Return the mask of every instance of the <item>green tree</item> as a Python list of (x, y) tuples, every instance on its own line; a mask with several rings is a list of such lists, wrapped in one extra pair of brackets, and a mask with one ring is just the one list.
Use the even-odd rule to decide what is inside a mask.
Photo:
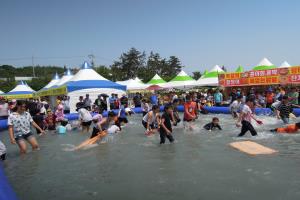
[(103, 65), (99, 65), (101, 66), (95, 67), (95, 71), (105, 78), (110, 80), (112, 79), (112, 75), (111, 68), (109, 68)]
[(145, 56), (146, 58), (145, 52), (141, 53), (141, 52), (134, 48), (131, 48), (127, 53), (123, 53), (117, 62), (116, 60), (111, 67), (113, 69), (112, 72), (118, 74), (114, 74), (112, 75), (118, 78), (118, 80), (127, 80), (131, 78), (135, 78), (139, 69), (140, 68), (144, 66), (145, 62)]
[(192, 78), (196, 80), (198, 80), (202, 75), (200, 71), (191, 72), (193, 73), (193, 74)]

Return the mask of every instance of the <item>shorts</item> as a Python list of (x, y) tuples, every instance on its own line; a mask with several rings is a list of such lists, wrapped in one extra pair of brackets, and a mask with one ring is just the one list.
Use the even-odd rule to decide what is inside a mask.
[(123, 118), (119, 117), (118, 119), (119, 123), (128, 123), (128, 119), (127, 118)]
[(87, 121), (89, 122), (82, 122), (82, 124), (80, 125), (87, 127), (89, 127), (91, 125), (92, 121)]
[(28, 141), (32, 136), (33, 138), (33, 134), (30, 132), (26, 134), (22, 134), (15, 136), (16, 143), (17, 142), (18, 142), (22, 140), (27, 140)]
[(184, 118), (183, 121), (188, 122), (196, 121), (193, 119), (188, 119)]
[[(147, 129), (147, 122), (146, 122), (143, 120), (142, 119), (142, 123), (145, 129)], [(152, 129), (156, 128), (154, 126), (154, 123), (153, 123), (148, 126)]]
[(48, 130), (56, 130), (56, 125), (55, 124), (53, 125), (48, 126)]

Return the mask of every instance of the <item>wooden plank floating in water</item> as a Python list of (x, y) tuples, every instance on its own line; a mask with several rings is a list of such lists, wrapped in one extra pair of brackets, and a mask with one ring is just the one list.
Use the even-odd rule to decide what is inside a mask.
[(272, 154), (277, 152), (279, 152), (275, 150), (268, 147), (266, 147), (255, 142), (249, 141), (242, 141), (240, 142), (233, 142), (229, 144), (232, 147), (239, 150), (240, 151), (250, 155), (255, 155), (268, 154)]

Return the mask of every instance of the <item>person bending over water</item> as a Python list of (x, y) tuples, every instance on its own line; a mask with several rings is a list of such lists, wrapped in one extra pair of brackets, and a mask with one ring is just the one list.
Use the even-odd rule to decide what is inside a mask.
[(89, 132), (91, 123), (92, 123), (92, 116), (88, 110), (87, 108), (89, 107), (83, 107), (85, 108), (80, 108), (78, 111), (79, 115), (79, 119), (81, 122), (82, 129), (82, 133), (86, 132), (87, 133)]
[(238, 98), (231, 103), (229, 109), (230, 107), (230, 111), (234, 119), (238, 118), (238, 111), (240, 110), (242, 101), (242, 97), (241, 95), (236, 97)]
[(154, 132), (155, 128), (155, 124), (157, 120), (157, 114), (159, 113), (160, 109), (158, 105), (153, 105), (152, 110), (147, 113), (143, 118), (142, 123), (146, 130), (146, 134), (150, 134)]
[(300, 128), (300, 123), (295, 123), (297, 124), (291, 124), (285, 127), (282, 127), (270, 130), (271, 132), (280, 133), (285, 133), (294, 134), (298, 133), (298, 131)]
[(212, 122), (209, 123), (204, 126), (203, 128), (210, 131), (215, 130), (217, 128), (220, 130), (222, 130), (221, 126), (219, 124), (219, 119), (217, 117), (213, 117), (215, 118), (212, 118)]
[(250, 132), (252, 136), (256, 136), (257, 134), (257, 133), (252, 124), (251, 121), (253, 118), (259, 125), (263, 124), (262, 121), (256, 119), (253, 115), (251, 108), (254, 108), (254, 100), (249, 98), (246, 100), (246, 104), (244, 105), (242, 110), (239, 116), (238, 120), (236, 124), (237, 127), (241, 127), (240, 123), (241, 121), (242, 126), (240, 134), (237, 136), (240, 137), (245, 135), (247, 131), (251, 131)]
[(164, 109), (164, 112), (161, 118), (160, 131), (160, 144), (164, 144), (165, 142), (165, 138), (167, 137), (171, 144), (174, 140), (174, 139), (172, 135), (172, 129), (171, 118), (173, 111), (172, 106), (170, 105), (166, 105)]
[(101, 132), (106, 131), (113, 125), (115, 125), (115, 121), (116, 115), (113, 111), (110, 111), (107, 117), (103, 117), (99, 115), (95, 115), (93, 118), (93, 132), (90, 138), (92, 138), (96, 136), (101, 133)]
[(8, 120), (9, 132), (10, 140), (12, 144), (18, 144), (20, 151), (21, 154), (25, 154), (27, 150), (27, 147), (25, 141), (29, 142), (32, 147), (33, 151), (39, 149), (39, 146), (34, 136), (32, 135), (31, 130), (31, 124), (43, 134), (45, 133), (33, 120), (31, 116), (27, 111), (27, 109), (25, 101), (21, 101), (19, 100), (17, 101), (16, 110), (12, 113), (10, 114)]

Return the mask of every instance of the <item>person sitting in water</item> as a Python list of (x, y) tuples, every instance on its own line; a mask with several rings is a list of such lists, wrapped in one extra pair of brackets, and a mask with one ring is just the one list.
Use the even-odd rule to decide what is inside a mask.
[(79, 115), (79, 119), (81, 123), (82, 129), (83, 134), (84, 132), (88, 133), (90, 129), (90, 126), (92, 122), (92, 116), (88, 110), (88, 107), (83, 107), (78, 110)]
[(246, 104), (244, 105), (242, 110), (239, 116), (238, 120), (236, 124), (237, 127), (241, 127), (240, 123), (241, 121), (242, 126), (240, 134), (237, 136), (240, 137), (246, 134), (247, 131), (250, 131), (252, 136), (256, 136), (257, 134), (257, 133), (253, 126), (251, 122), (253, 118), (259, 125), (263, 124), (263, 122), (259, 120), (258, 120), (253, 116), (252, 109), (254, 109), (255, 106), (254, 101), (256, 100), (249, 98), (246, 100)]
[(60, 104), (57, 106), (57, 110), (55, 111), (56, 121), (59, 122), (63, 120), (64, 120), (64, 113), (63, 106), (64, 105)]
[(51, 110), (52, 109), (48, 109), (47, 111), (47, 115), (45, 119), (45, 123), (48, 130), (56, 130), (56, 117)]
[(64, 119), (62, 120), (61, 120), (60, 124), (57, 128), (57, 133), (60, 134), (65, 134), (68, 132), (66, 131), (71, 131), (72, 129), (71, 125), (69, 124), (68, 123), (68, 119)]
[(1, 140), (0, 141), (0, 160), (4, 161), (6, 158), (6, 148), (4, 144), (3, 144)]
[(159, 114), (160, 109), (158, 105), (153, 105), (152, 110), (147, 113), (143, 118), (142, 123), (145, 128), (147, 132), (146, 131), (147, 135), (149, 133), (153, 133), (155, 129), (155, 123), (157, 120), (157, 114)]
[(204, 126), (203, 128), (210, 131), (215, 130), (217, 128), (220, 130), (222, 130), (221, 126), (219, 124), (219, 119), (217, 117), (213, 117), (212, 120), (213, 121), (209, 123)]
[(240, 109), (242, 101), (242, 99), (243, 97), (240, 95), (236, 97), (236, 100), (235, 100), (231, 103), (229, 107), (230, 109), (230, 111), (234, 119), (238, 118), (238, 113)]
[(126, 107), (125, 109), (126, 115), (132, 116), (130, 115), (134, 114), (135, 114), (135, 113), (132, 108)]
[(286, 133), (293, 134), (298, 133), (298, 131), (300, 128), (300, 123), (294, 123), (296, 124), (292, 124), (285, 126), (287, 127), (282, 127), (270, 130), (271, 132), (282, 133)]
[(174, 139), (172, 135), (172, 131), (171, 116), (173, 112), (173, 109), (171, 105), (166, 105), (164, 108), (164, 112), (161, 118), (160, 129), (160, 144), (164, 144), (165, 142), (165, 138), (167, 137), (169, 139), (170, 143), (174, 142)]

